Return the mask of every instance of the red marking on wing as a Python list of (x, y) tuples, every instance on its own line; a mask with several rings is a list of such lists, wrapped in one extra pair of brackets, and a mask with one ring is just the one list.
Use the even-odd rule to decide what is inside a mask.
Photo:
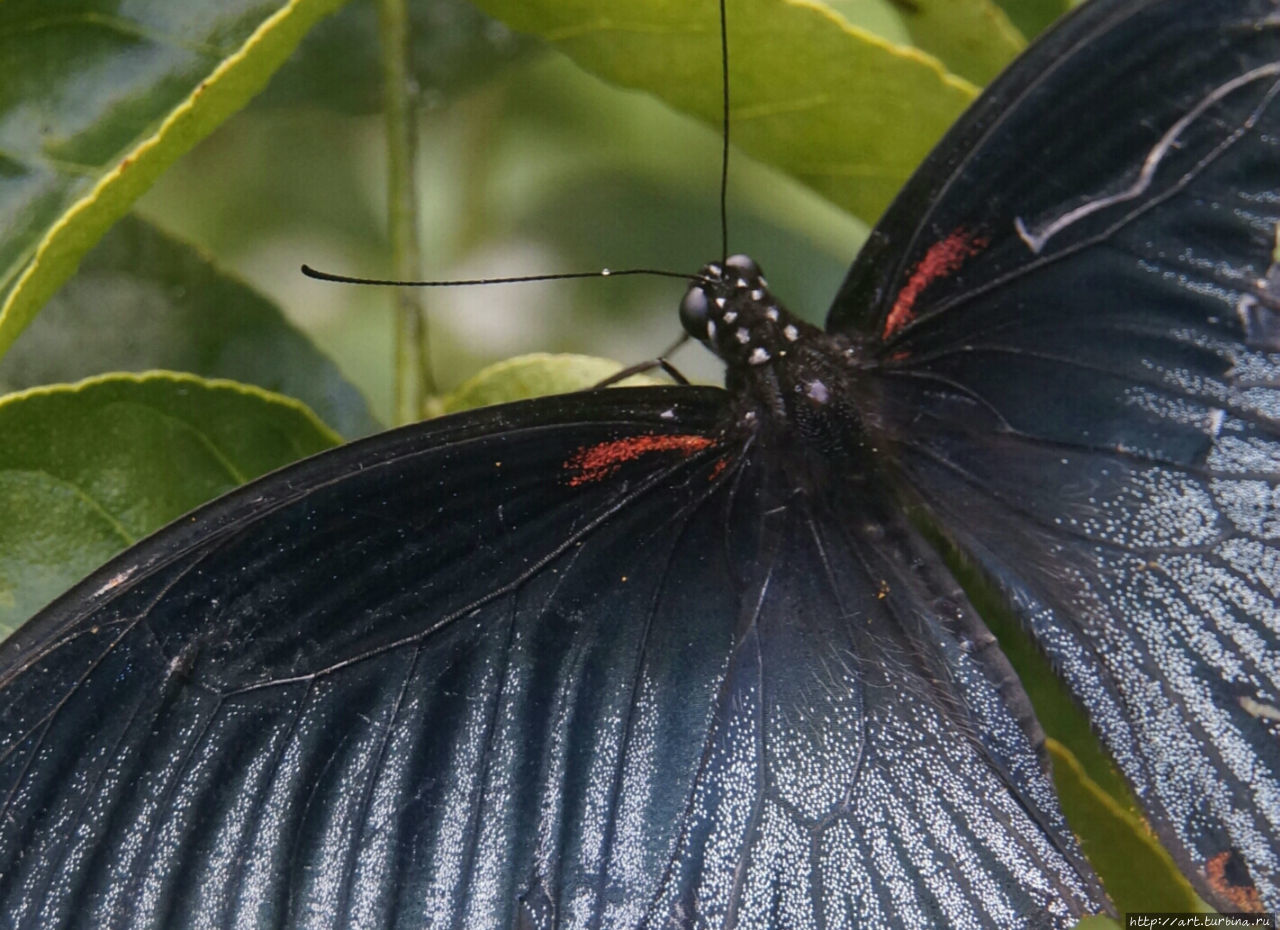
[(978, 234), (972, 234), (963, 228), (958, 228), (949, 235), (931, 246), (913, 269), (906, 283), (898, 293), (893, 306), (885, 322), (882, 339), (887, 340), (915, 319), (914, 306), (921, 293), (932, 283), (957, 271), (967, 259), (981, 252), (989, 243), (989, 238)]
[[(1230, 849), (1212, 857), (1205, 863), (1205, 873), (1209, 884), (1215, 892), (1237, 909), (1244, 912), (1259, 912), (1263, 909), (1259, 893), (1252, 885), (1237, 884), (1239, 876), (1233, 877), (1228, 875), (1228, 869), (1233, 865), (1232, 859), (1236, 854)], [(1235, 863), (1239, 872), (1239, 863)]]
[(569, 485), (575, 487), (605, 479), (618, 470), (624, 463), (654, 452), (675, 451), (687, 456), (714, 444), (714, 439), (699, 435), (674, 435), (648, 434), (600, 443), (578, 449), (564, 462), (564, 468), (572, 473), (568, 480)]

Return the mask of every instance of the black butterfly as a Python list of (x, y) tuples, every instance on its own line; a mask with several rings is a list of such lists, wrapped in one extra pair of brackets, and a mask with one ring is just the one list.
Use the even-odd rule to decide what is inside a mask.
[(681, 387), (599, 391), (494, 408), (399, 430), (313, 458), (229, 495), (133, 548), (35, 618), (0, 650), (0, 922), (5, 927), (273, 926), (632, 927), (1065, 926), (1108, 905), (1061, 816), (1042, 764), (1039, 729), (1007, 661), (942, 564), (902, 514), (919, 505), (996, 583), (1088, 712), (1160, 836), (1203, 896), (1227, 910), (1280, 908), (1280, 318), (1277, 225), (1280, 220), (1280, 12), (1274, 0), (1093, 0), (1044, 37), (984, 94), (926, 162), (874, 232), (835, 300), (825, 334), (789, 316), (746, 257), (707, 266), (680, 306), (683, 324), (727, 362), (727, 390)]

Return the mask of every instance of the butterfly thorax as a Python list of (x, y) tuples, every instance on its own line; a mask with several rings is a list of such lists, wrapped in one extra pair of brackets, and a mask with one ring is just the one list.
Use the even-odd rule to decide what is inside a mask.
[(826, 455), (846, 455), (864, 444), (856, 408), (863, 357), (855, 343), (844, 335), (832, 335), (795, 316), (774, 298), (758, 265), (744, 254), (706, 265), (680, 304), (680, 320), (688, 333), (702, 342), (726, 363), (726, 386), (737, 401), (737, 417), (744, 426), (765, 431), (786, 447), (795, 448), (797, 443)]

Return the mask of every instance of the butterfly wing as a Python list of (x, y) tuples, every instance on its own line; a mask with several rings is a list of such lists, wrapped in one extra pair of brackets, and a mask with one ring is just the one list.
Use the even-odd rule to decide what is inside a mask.
[[(632, 870), (646, 872), (669, 845), (703, 747), (698, 722), (707, 717), (727, 644), (712, 629), (720, 613), (710, 598), (705, 639), (685, 644), (647, 641), (666, 663), (647, 683), (661, 697), (675, 672), (688, 680), (678, 703), (635, 693), (643, 625), (662, 580), (668, 542), (640, 534), (629, 513), (654, 509), (637, 503), (686, 451), (678, 443), (638, 482), (574, 481), (626, 462), (626, 444), (576, 468), (569, 461), (575, 448), (673, 430), (688, 410), (692, 430), (707, 428), (707, 401), (683, 406), (674, 398), (660, 408), (548, 401), (513, 417), (500, 410), (428, 425), (349, 446), (248, 486), (123, 555), (4, 644), (0, 722), (0, 898), (6, 926), (511, 926), (540, 869), (554, 892), (592, 890), (591, 874), (571, 875), (605, 848), (615, 786), (610, 781), (634, 706), (648, 700), (646, 744), (679, 773), (630, 796)], [(674, 474), (661, 514), (687, 507)]]
[(1003, 76), (954, 129), (883, 219), (852, 269), (830, 313), (829, 328), (860, 337), (876, 359), (869, 414), (904, 476), (953, 538), (994, 577), (1089, 714), (1159, 834), (1206, 898), (1229, 910), (1280, 907), (1280, 529), (1280, 276), (1276, 255), (1280, 202), (1280, 11), (1272, 0), (1097, 0), (1066, 20)]
[(762, 927), (1074, 926), (1081, 916), (1102, 911), (1106, 901), (1062, 820), (1035, 743), (1038, 734), (1014, 674), (949, 575), (896, 511), (896, 500), (873, 480), (844, 483), (811, 482), (802, 468), (777, 468), (766, 451), (745, 457), (726, 493), (724, 561), (738, 575), (739, 626), (725, 678), (723, 711), (711, 733), (708, 778), (695, 787), (694, 811), (671, 869), (691, 902), (679, 910), (689, 925)]
[(117, 559), (18, 632), (0, 651), (0, 911), (5, 927), (781, 927), (879, 925), (1068, 926), (1102, 898), (1058, 813), (1021, 706), (1001, 699), (1017, 686), (944, 572), (878, 495), (862, 489), (797, 488), (774, 453), (725, 432), (726, 394), (706, 389), (641, 389), (558, 398), (449, 418), (337, 449), (250, 485), (183, 520)]

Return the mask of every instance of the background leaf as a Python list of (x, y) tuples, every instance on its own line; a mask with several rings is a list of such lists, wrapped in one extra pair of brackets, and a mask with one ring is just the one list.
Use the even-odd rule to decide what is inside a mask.
[(298, 401), (240, 385), (169, 373), (103, 376), (76, 384), (38, 388), (0, 398), (0, 545), (0, 635), (7, 635), (30, 614), (121, 550), (198, 505), (268, 471), (336, 444), (340, 439)]
[[(814, 3), (743, 0), (735, 3), (729, 22), (732, 139), (744, 151), (787, 171), (840, 206), (869, 221), (876, 218), (930, 148), (976, 94), (975, 85), (946, 71), (935, 59), (911, 48), (894, 45), (850, 24), (827, 7)], [(481, 0), (480, 6), (518, 30), (542, 36), (588, 70), (620, 85), (648, 90), (678, 109), (715, 124), (720, 120), (718, 17), (715, 5), (707, 0), (618, 5), (591, 0)]]
[[(718, 132), (704, 122), (680, 119), (645, 95), (618, 93), (554, 56), (528, 56), (460, 97), (442, 93), (423, 115), (420, 181), (425, 273), (435, 278), (489, 276), (638, 265), (690, 272), (719, 251), (717, 206)], [(306, 324), (364, 391), (384, 420), (391, 414), (385, 361), (391, 356), (387, 293), (302, 282), (291, 272), (301, 262), (375, 277), (389, 272), (382, 202), (385, 187), (378, 124), (292, 111), (252, 109), (170, 171), (143, 205), (147, 215), (212, 249)], [(737, 140), (769, 131), (779, 154), (826, 177), (817, 183), (882, 205), (973, 93), (973, 87), (916, 50), (891, 45), (815, 5), (748, 3), (734, 6), (734, 22), (757, 21), (733, 46), (757, 47), (755, 63), (734, 57), (735, 68), (764, 70), (735, 90)], [(682, 289), (669, 281), (621, 279), (514, 288), (434, 292), (429, 294), (437, 384), (454, 385), (486, 363), (532, 349), (576, 352), (632, 360), (661, 351), (677, 331), (673, 311)], [(757, 254), (792, 310), (819, 321), (866, 228), (776, 169), (734, 154), (729, 202), (731, 249)], [(698, 92), (705, 116), (717, 123), (718, 53), (713, 5), (686, 8), (668, 1), (627, 4), (508, 3), (517, 19), (542, 17), (541, 32), (554, 31), (551, 14), (591, 21), (624, 13), (639, 23), (564, 39), (609, 61), (600, 71), (653, 91)], [(719, 367), (703, 350), (690, 346), (676, 361), (694, 379), (719, 381)], [(906, 134), (914, 150), (896, 145)]]
[[(320, 107), (350, 115), (380, 113), (383, 102), (379, 56), (377, 12), (373, 2), (353, 2), (317, 24), (253, 103), (254, 108)], [(494, 79), (504, 66), (538, 51), (537, 43), (486, 16), (465, 0), (413, 0), (408, 7), (411, 35), (410, 62), (420, 105), (426, 108), (437, 107)]]
[(1068, 750), (1058, 741), (1051, 739), (1046, 744), (1053, 763), (1054, 780), (1064, 809), (1073, 825), (1088, 824), (1087, 833), (1077, 826), (1083, 850), (1097, 871), (1109, 895), (1119, 911), (1206, 911), (1210, 909), (1199, 899), (1166, 852), (1136, 814), (1124, 809), (1092, 780)]
[(886, 30), (882, 14), (871, 20), (866, 13), (876, 6), (863, 0), (827, 0), (827, 4), (850, 23), (868, 29), (897, 44), (912, 45), (940, 59), (949, 71), (979, 85), (987, 83), (999, 73), (1026, 44), (1024, 36), (1009, 19), (1002, 8), (989, 0), (900, 0), (896, 3), (885, 2), (899, 26)]
[(64, 285), (0, 363), (0, 388), (15, 390), (43, 384), (74, 381), (108, 371), (172, 370), (238, 381), (302, 400), (323, 420), (349, 439), (380, 429), (361, 394), (268, 299), (214, 265), (195, 249), (131, 215), (115, 225), (87, 256), (74, 276)]
[(1029, 38), (1037, 35), (1044, 30), (1054, 21), (1078, 3), (1071, 0), (998, 0), (999, 4), (1004, 10), (1010, 20), (1023, 35)]
[[(484, 406), (552, 394), (588, 389), (621, 370), (623, 366), (615, 361), (588, 356), (569, 354), (534, 353), (508, 359), (485, 368), (443, 398), (440, 413), (451, 413)], [(619, 384), (625, 386), (666, 383), (655, 378), (641, 375), (627, 378)]]
[(1109, 917), (1102, 915), (1085, 918), (1076, 924), (1075, 930), (1121, 930), (1122, 926), (1119, 922)]
[[(524, 60), (452, 106), (423, 114), (420, 179), (425, 275), (447, 279), (644, 265), (690, 272), (719, 252), (717, 215), (718, 133), (668, 109), (648, 95), (621, 92), (582, 72), (557, 54)], [(390, 291), (313, 282), (296, 274), (299, 263), (375, 277), (391, 272), (382, 216), (385, 179), (379, 160), (380, 127), (371, 121), (312, 112), (249, 111), (229, 123), (171, 170), (139, 206), (145, 217), (207, 248), (300, 321), (363, 391), (380, 419), (389, 420)], [(447, 289), (428, 292), (437, 382), (450, 388), (496, 360), (535, 350), (590, 354), (635, 362), (664, 350), (680, 332), (675, 310), (685, 287), (676, 280), (619, 277), (521, 286)], [(744, 158), (735, 158), (730, 196), (732, 248), (756, 254), (792, 309), (819, 321), (865, 231), (865, 226), (782, 173)], [(677, 365), (691, 377), (719, 382), (722, 368), (704, 348), (692, 345), (680, 353)]]
[(75, 268), (76, 262), (167, 166), (254, 95), (317, 19), (336, 8), (342, 0), (247, 0), (233, 5), (213, 0), (140, 0), (126, 8), (108, 0), (85, 0), (51, 5), (45, 0), (6, 0), (0, 10), (0, 172), (0, 355)]

